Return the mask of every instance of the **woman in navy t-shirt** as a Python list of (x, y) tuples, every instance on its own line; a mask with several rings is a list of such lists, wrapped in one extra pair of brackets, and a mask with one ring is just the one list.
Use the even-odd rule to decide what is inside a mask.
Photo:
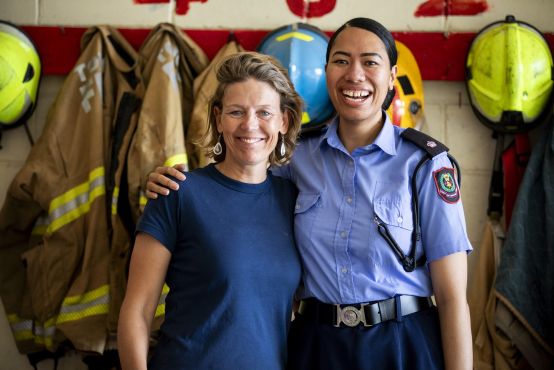
[(293, 233), (293, 215), (297, 190), (291, 181), (272, 176), (267, 167), (288, 162), (299, 131), (302, 103), (283, 69), (270, 57), (255, 53), (239, 53), (227, 58), (220, 67), (217, 75), (219, 86), (210, 103), (208, 143), (215, 164), (188, 173), (186, 182), (179, 183), (179, 190), (168, 196), (149, 201), (139, 223), (131, 260), (128, 286), (119, 321), (118, 345), (123, 369), (146, 369), (151, 325), (165, 281), (169, 289), (165, 304), (165, 317), (159, 341), (148, 364), (148, 369), (283, 369), (286, 361), (286, 338), (292, 310), (293, 295), (300, 281), (301, 268)]

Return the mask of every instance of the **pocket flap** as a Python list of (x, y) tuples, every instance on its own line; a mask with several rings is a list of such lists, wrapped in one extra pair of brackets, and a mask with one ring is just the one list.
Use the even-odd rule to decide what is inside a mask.
[(409, 230), (413, 230), (413, 219), (410, 198), (410, 194), (401, 194), (392, 184), (378, 183), (378, 185), (374, 201), (374, 211), (377, 217), (386, 224), (403, 228)]
[(306, 212), (307, 210), (311, 208), (317, 204), (320, 198), (320, 194), (306, 193), (300, 193), (297, 197), (297, 198), (295, 206), (295, 214)]

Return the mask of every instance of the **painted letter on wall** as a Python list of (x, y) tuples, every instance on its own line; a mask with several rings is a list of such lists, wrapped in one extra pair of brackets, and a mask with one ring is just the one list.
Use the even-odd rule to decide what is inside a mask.
[(329, 13), (333, 10), (336, 4), (336, 0), (319, 0), (315, 1), (305, 0), (287, 0), (287, 4), (292, 13), (300, 17), (305, 18), (309, 18), (320, 17)]
[(476, 15), (485, 12), (488, 8), (488, 4), (486, 0), (427, 0), (419, 6), (414, 15), (418, 17), (445, 16), (447, 17), (450, 15)]

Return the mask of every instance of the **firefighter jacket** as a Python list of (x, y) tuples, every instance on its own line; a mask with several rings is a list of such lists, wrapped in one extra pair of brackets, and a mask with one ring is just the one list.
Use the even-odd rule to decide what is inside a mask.
[(141, 68), (146, 89), (136, 132), (129, 155), (128, 162), (132, 168), (128, 173), (129, 178), (130, 200), (134, 213), (135, 223), (146, 202), (144, 194), (147, 175), (160, 165), (172, 166), (177, 163), (187, 163), (187, 155), (189, 146), (186, 133), (188, 129), (193, 101), (193, 79), (208, 65), (208, 59), (202, 50), (186, 35), (173, 25), (166, 23), (162, 23), (155, 27), (146, 38), (140, 50)]
[(218, 85), (216, 77), (216, 70), (222, 59), (227, 56), (244, 50), (234, 39), (230, 39), (218, 52), (210, 64), (194, 81), (194, 95), (195, 99), (189, 128), (187, 133), (189, 141), (192, 143), (193, 148), (188, 153), (190, 168), (205, 167), (210, 161), (205, 152), (202, 146), (202, 140), (206, 133), (208, 128), (208, 104)]
[(505, 332), (529, 363), (533, 369), (554, 369), (554, 230), (553, 225), (554, 211), (554, 120), (550, 119), (533, 148), (526, 170), (519, 189), (513, 212), (512, 219), (502, 251), (495, 286), (499, 302), (496, 313), (496, 327)]
[(138, 72), (137, 54), (117, 31), (108, 27), (93, 27), (86, 31), (81, 40), (81, 54), (75, 66), (68, 75), (49, 113), (43, 133), (32, 149), (25, 163), (10, 185), (0, 217), (0, 292), (19, 351), (27, 353), (42, 349), (55, 350), (61, 341), (68, 339), (76, 349), (102, 353), (106, 344), (109, 323), (108, 314), (114, 309), (111, 297), (114, 275), (109, 267), (113, 264), (112, 243), (114, 235), (120, 237), (126, 233), (117, 222), (118, 187), (127, 150), (136, 120), (141, 84)]
[(517, 369), (519, 356), (511, 341), (500, 331), (496, 330), (495, 316), (497, 301), (494, 285), (497, 270), (500, 258), (501, 248), (505, 238), (503, 228), (499, 221), (492, 218), (486, 222), (480, 248), (476, 251), (473, 272), (469, 274), (468, 285), (468, 304), (470, 309), (471, 325), (473, 341), (473, 361), (475, 370), (502, 370)]

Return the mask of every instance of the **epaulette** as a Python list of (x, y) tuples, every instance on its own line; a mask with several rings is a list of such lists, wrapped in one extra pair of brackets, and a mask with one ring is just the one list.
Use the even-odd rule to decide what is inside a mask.
[(325, 124), (320, 126), (312, 128), (306, 129), (301, 130), (299, 137), (300, 140), (305, 140), (309, 138), (316, 137), (323, 135), (327, 130), (329, 125)]
[(399, 135), (404, 139), (410, 141), (423, 150), (432, 158), (441, 153), (450, 151), (447, 146), (433, 138), (419, 131), (412, 128), (407, 128)]

